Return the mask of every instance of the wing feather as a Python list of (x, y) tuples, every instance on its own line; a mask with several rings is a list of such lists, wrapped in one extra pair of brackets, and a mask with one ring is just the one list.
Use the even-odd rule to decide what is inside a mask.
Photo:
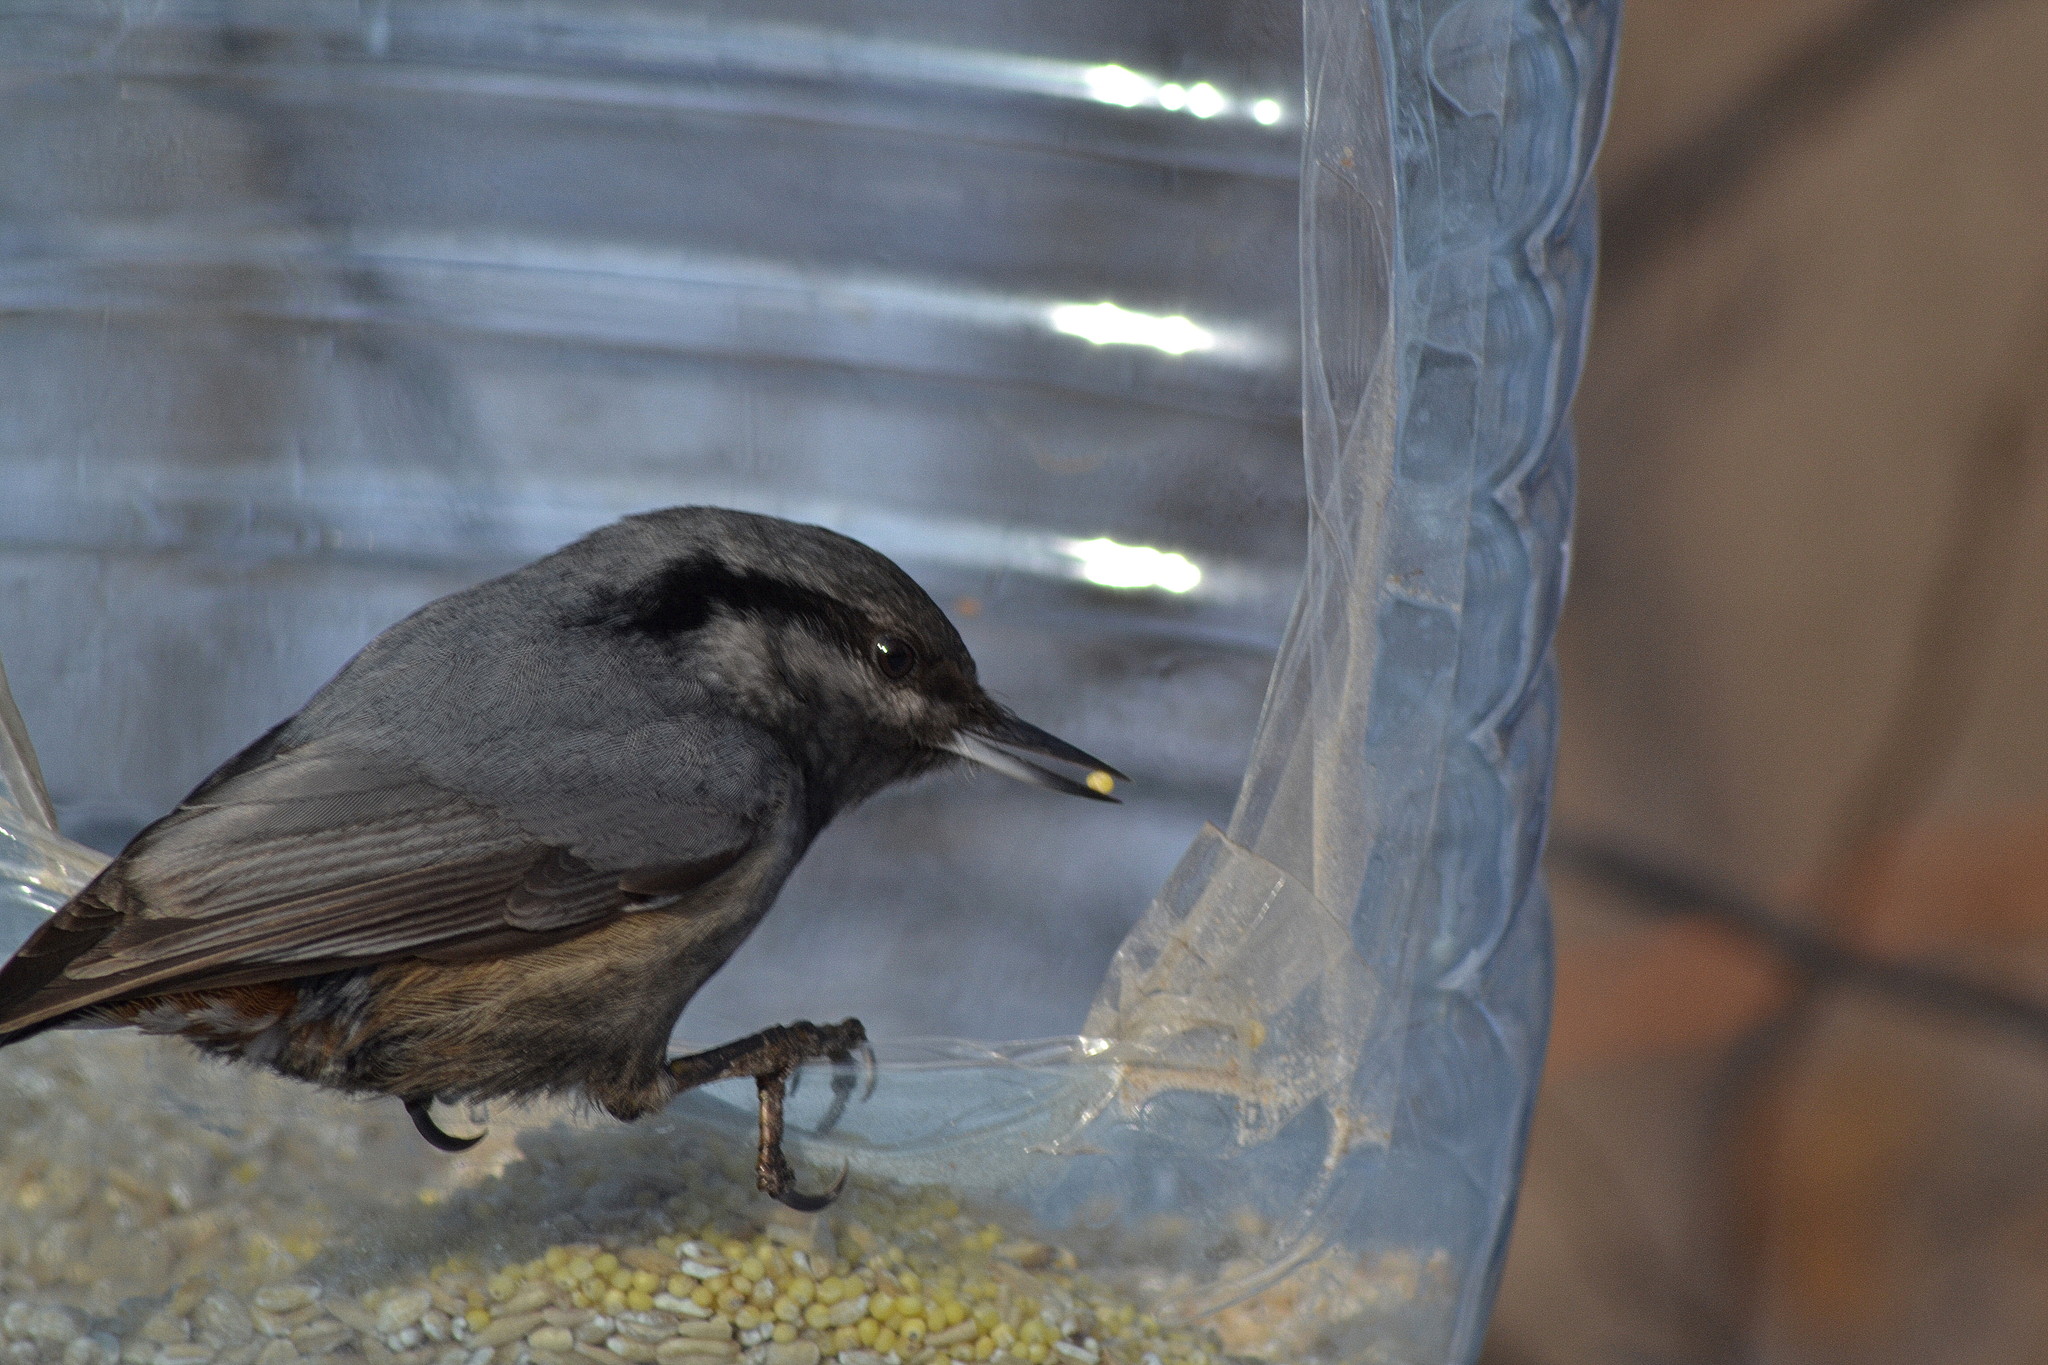
[(605, 867), (521, 825), (516, 815), (446, 789), (402, 765), (317, 743), (298, 750), (275, 750), (242, 771), (208, 780), (191, 801), (151, 827), (0, 969), (0, 1036), (28, 1029), (80, 1009), (149, 995), (279, 979), (412, 956), (451, 961), (516, 952), (585, 932), (624, 913), (675, 906), (676, 898), (732, 867), (756, 833), (724, 812), (708, 813), (696, 838), (686, 828), (650, 852), (645, 866)]

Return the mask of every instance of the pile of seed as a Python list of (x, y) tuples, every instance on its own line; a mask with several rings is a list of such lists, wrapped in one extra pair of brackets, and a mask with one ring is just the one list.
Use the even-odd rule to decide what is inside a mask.
[(1075, 1273), (1072, 1258), (1042, 1243), (1014, 1240), (994, 1225), (975, 1226), (950, 1199), (913, 1196), (890, 1236), (855, 1219), (833, 1240), (796, 1218), (773, 1221), (749, 1238), (732, 1235), (729, 1224), (684, 1228), (646, 1244), (560, 1243), (528, 1261), (485, 1270), (456, 1261), (435, 1267), (419, 1286), (372, 1290), (353, 1302), (335, 1301), (327, 1311), (362, 1334), (366, 1356), (381, 1362), (380, 1346), (396, 1357), (445, 1365), (485, 1365), (474, 1353), (489, 1349), (491, 1365), (709, 1365), (742, 1357), (763, 1365), (816, 1365), (829, 1355), (845, 1365), (923, 1364), (940, 1360), (1211, 1365), (1219, 1350), (1205, 1332), (1164, 1327), (1127, 1300)]
[[(1213, 1329), (1176, 1323), (1163, 1305), (1187, 1288), (1186, 1276), (1114, 1260), (1079, 1242), (1093, 1271), (1073, 1251), (1024, 1233), (1021, 1213), (989, 1205), (967, 1208), (948, 1191), (856, 1179), (827, 1213), (795, 1215), (754, 1192), (745, 1132), (669, 1115), (632, 1125), (502, 1131), (459, 1159), (427, 1151), (392, 1104), (362, 1104), (205, 1061), (176, 1043), (104, 1034), (37, 1039), (0, 1060), (0, 1365), (291, 1365), (302, 1360), (408, 1365), (926, 1365), (988, 1361), (1036, 1365), (1219, 1365), (1227, 1353)], [(1342, 1304), (1324, 1299), (1229, 1339), (1236, 1352), (1306, 1361), (1316, 1322), (1366, 1305), (1395, 1280), (1375, 1274)]]
[(523, 1263), (484, 1265), (458, 1255), (401, 1282), (353, 1293), (313, 1279), (262, 1285), (244, 1297), (197, 1276), (124, 1331), (95, 1330), (82, 1314), (57, 1302), (18, 1299), (4, 1315), (10, 1365), (292, 1365), (303, 1358), (359, 1357), (380, 1365), (707, 1365), (744, 1359), (750, 1365), (935, 1365), (942, 1362), (1014, 1360), (1034, 1365), (1212, 1365), (1221, 1352), (1207, 1332), (1164, 1326), (1127, 1299), (1077, 1273), (1072, 1255), (967, 1217), (956, 1202), (928, 1192), (897, 1192), (888, 1225), (843, 1219), (835, 1235), (825, 1219), (777, 1216), (736, 1236), (744, 1221), (727, 1215), (641, 1241), (558, 1242)]

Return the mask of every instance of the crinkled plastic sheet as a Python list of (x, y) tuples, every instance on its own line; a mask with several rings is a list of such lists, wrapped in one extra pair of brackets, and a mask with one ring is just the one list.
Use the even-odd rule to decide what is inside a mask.
[(1552, 961), (1539, 859), (1554, 754), (1555, 682), (1550, 648), (1564, 585), (1573, 474), (1566, 410), (1577, 377), (1592, 278), (1594, 223), (1588, 173), (1604, 116), (1617, 13), (1615, 6), (1499, 3), (1348, 5), (1310, 0), (1305, 12), (1307, 121), (1302, 190), (1305, 454), (1311, 509), (1306, 580), (1273, 676), (1256, 749), (1228, 830), (1207, 829), (1120, 953), (1088, 1025), (1115, 1061), (1115, 1107), (1141, 1116), (1182, 1094), (1215, 1096), (1243, 1168), (1218, 1180), (1287, 1193), (1259, 1271), (1208, 1287), (1207, 1304), (1336, 1264), (1347, 1251), (1404, 1246), (1447, 1259), (1447, 1292), (1410, 1320), (1412, 1358), (1466, 1360), (1477, 1354), (1506, 1238), (1547, 1023)]
[[(1252, 761), (1227, 829), (1206, 828), (1117, 955), (1080, 1038), (998, 1048), (938, 1044), (889, 1050), (882, 1095), (833, 1138), (802, 1144), (806, 1162), (846, 1159), (864, 1176), (1003, 1196), (1050, 1228), (1178, 1228), (1170, 1307), (1196, 1318), (1292, 1304), (1293, 1324), (1246, 1351), (1332, 1360), (1466, 1361), (1476, 1356), (1504, 1245), (1547, 1018), (1551, 960), (1538, 861), (1554, 746), (1553, 633), (1563, 586), (1573, 473), (1565, 413), (1577, 373), (1592, 273), (1591, 161), (1604, 111), (1618, 6), (1541, 0), (1390, 0), (1370, 6), (1308, 0), (1301, 226), (1306, 468), (1311, 510), (1305, 582), (1275, 668)], [(0, 703), (0, 854), (20, 932), (88, 877), (102, 860), (56, 834), (18, 714)], [(321, 1135), (357, 1126), (388, 1145), (391, 1118), (240, 1072), (172, 1073), (152, 1054), (96, 1084), (224, 1133), (298, 1106)], [(379, 1170), (451, 1189), (496, 1178), (553, 1115), (497, 1115), (492, 1162), (429, 1168), (411, 1153)], [(322, 1197), (372, 1223), (376, 1198), (352, 1204), (338, 1183)], [(490, 1218), (478, 1213), (462, 1237), (490, 1237)], [(354, 1267), (376, 1274), (373, 1248)]]

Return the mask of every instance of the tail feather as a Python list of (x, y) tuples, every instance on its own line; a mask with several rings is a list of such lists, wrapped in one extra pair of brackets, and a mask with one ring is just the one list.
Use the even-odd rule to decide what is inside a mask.
[(55, 989), (68, 966), (107, 936), (121, 920), (121, 913), (96, 894), (105, 874), (87, 887), (38, 928), (0, 968), (0, 1048), (25, 1039), (76, 1013), (79, 1008), (98, 1002), (67, 997), (77, 993)]

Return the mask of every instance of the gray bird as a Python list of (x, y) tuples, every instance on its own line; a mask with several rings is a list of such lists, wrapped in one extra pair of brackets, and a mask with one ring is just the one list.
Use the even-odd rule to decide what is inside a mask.
[[(835, 1117), (852, 1087), (851, 1059), (867, 1046), (859, 1021), (781, 1026), (704, 1053), (669, 1059), (667, 1043), (683, 1007), (760, 921), (812, 840), (835, 815), (889, 786), (967, 758), (1053, 790), (1104, 799), (1120, 773), (1015, 716), (985, 693), (959, 634), (909, 575), (872, 549), (822, 528), (717, 508), (675, 508), (627, 518), (513, 573), (437, 600), (381, 634), (298, 711), (229, 761), (127, 848), (0, 967), (0, 1047), (65, 1024), (126, 1024), (341, 1091), (399, 1096), (424, 1137), (448, 1151), (469, 1145), (434, 1126), (429, 1104), (573, 1094), (629, 1121), (710, 1080), (753, 1077), (760, 1105), (759, 1187), (790, 1206), (817, 1208), (832, 1197), (799, 1193), (780, 1148), (785, 1084), (807, 1059), (835, 1061)], [(1083, 783), (1020, 756), (1036, 754), (1086, 769)]]

